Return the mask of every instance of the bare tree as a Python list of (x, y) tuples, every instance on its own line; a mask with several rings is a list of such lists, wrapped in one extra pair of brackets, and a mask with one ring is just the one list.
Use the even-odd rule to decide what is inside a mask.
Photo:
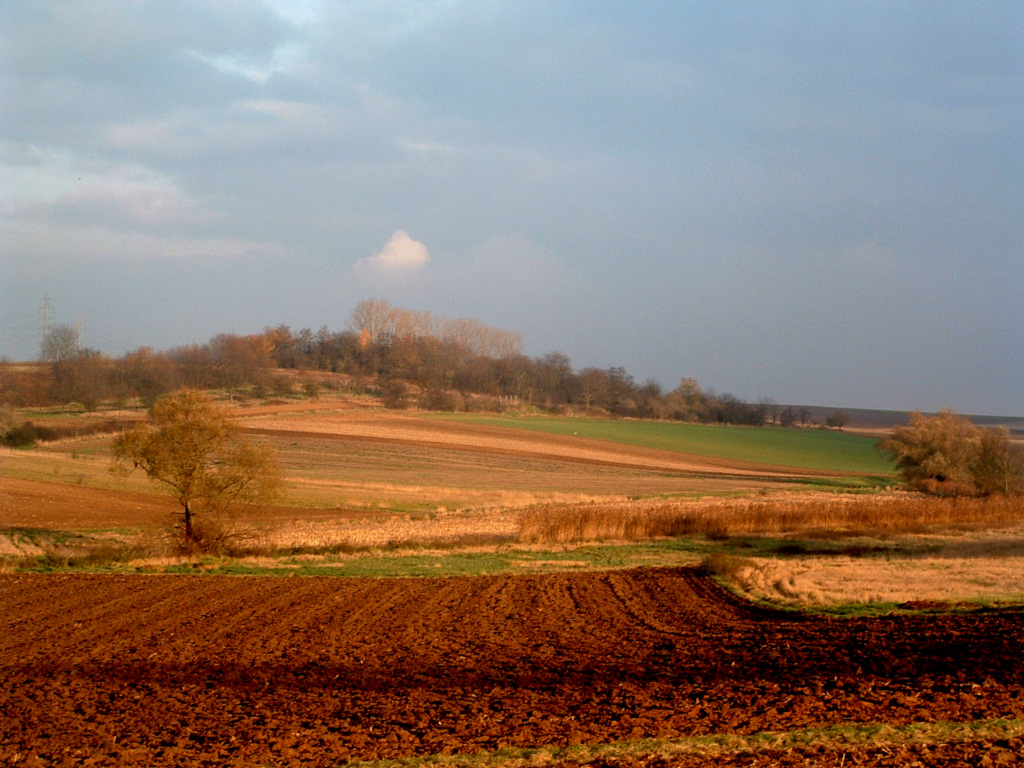
[(79, 335), (75, 328), (66, 324), (58, 324), (49, 327), (43, 339), (41, 350), (41, 360), (52, 363), (61, 362), (72, 359), (79, 353)]
[(273, 499), (280, 492), (281, 478), (270, 447), (245, 440), (229, 416), (206, 395), (196, 390), (183, 390), (156, 401), (147, 424), (121, 434), (113, 441), (114, 468), (129, 472), (138, 467), (153, 479), (169, 487), (182, 506), (184, 543), (189, 547), (195, 543), (194, 517), (201, 513), (225, 512), (230, 508), (258, 506)]

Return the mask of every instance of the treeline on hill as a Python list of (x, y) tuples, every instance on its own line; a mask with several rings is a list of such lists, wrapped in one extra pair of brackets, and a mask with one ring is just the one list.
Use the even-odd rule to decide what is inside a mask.
[[(218, 334), (208, 342), (159, 351), (144, 347), (116, 358), (78, 347), (73, 329), (57, 325), (44, 341), (41, 365), (0, 364), (0, 403), (18, 406), (77, 404), (92, 412), (102, 403), (128, 404), (137, 400), (150, 407), (160, 395), (182, 388), (221, 389), (258, 398), (293, 394), (297, 386), (312, 396), (330, 381), (316, 372), (344, 374), (351, 389), (378, 392), (389, 407), (400, 408), (414, 405), (435, 410), (505, 410), (518, 404), (555, 412), (573, 410), (618, 416), (759, 425), (771, 420), (785, 425), (807, 420), (807, 414), (783, 410), (768, 400), (751, 405), (729, 394), (719, 395), (703, 389), (694, 379), (684, 378), (676, 389), (666, 393), (655, 380), (638, 384), (623, 367), (574, 369), (566, 355), (555, 352), (532, 358), (522, 354), (521, 336), (469, 319), (449, 319), (394, 307), (382, 300), (366, 300), (354, 309), (347, 330), (305, 329), (295, 332), (284, 324), (253, 335)], [(281, 374), (281, 369), (300, 372), (299, 376)]]

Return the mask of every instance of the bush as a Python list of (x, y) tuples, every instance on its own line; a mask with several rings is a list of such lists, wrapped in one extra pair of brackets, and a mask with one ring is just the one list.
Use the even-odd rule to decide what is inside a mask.
[(971, 464), (971, 473), (977, 490), (984, 495), (996, 494), (1015, 495), (1024, 493), (1024, 447), (1011, 443), (1009, 429), (1002, 427), (982, 430), (977, 446), (977, 452)]
[(1006, 428), (982, 429), (974, 426), (968, 419), (946, 408), (933, 417), (918, 413), (911, 414), (909, 426), (896, 428), (892, 436), (881, 444), (881, 449), (891, 455), (909, 485), (916, 490), (948, 496), (1003, 493), (1009, 495), (1024, 492), (1024, 457), (1019, 446), (1012, 444)]
[(41, 441), (50, 441), (77, 434), (75, 430), (63, 429), (57, 429), (35, 425), (31, 420), (9, 427), (4, 434), (0, 435), (0, 443), (6, 446), (15, 448), (32, 446)]
[(36, 429), (32, 422), (25, 422), (18, 425), (10, 426), (2, 436), (2, 444), (6, 446), (15, 448), (26, 447), (34, 445), (39, 437)]
[(406, 385), (402, 382), (398, 380), (388, 380), (381, 386), (381, 393), (384, 406), (390, 409), (404, 409), (408, 408), (410, 404)]
[(426, 410), (452, 412), (463, 410), (464, 404), (462, 396), (456, 392), (435, 388), (425, 390), (420, 399), (420, 406)]

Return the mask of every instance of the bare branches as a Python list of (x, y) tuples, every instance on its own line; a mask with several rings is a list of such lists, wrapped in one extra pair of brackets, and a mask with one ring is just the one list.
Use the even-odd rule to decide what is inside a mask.
[(278, 494), (282, 481), (270, 446), (251, 443), (243, 439), (226, 412), (205, 395), (195, 390), (183, 390), (175, 394), (158, 400), (152, 410), (149, 423), (118, 435), (113, 446), (114, 468), (127, 472), (140, 468), (153, 479), (169, 487), (183, 507), (185, 544), (193, 542), (193, 516), (198, 513), (224, 512), (228, 509), (256, 505), (269, 501)]

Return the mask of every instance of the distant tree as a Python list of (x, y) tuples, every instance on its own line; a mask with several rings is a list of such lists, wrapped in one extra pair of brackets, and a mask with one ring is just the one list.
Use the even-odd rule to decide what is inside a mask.
[(393, 327), (391, 306), (386, 300), (374, 299), (360, 301), (353, 310), (350, 317), (350, 328), (360, 335), (361, 343), (364, 347), (379, 341), (382, 336), (390, 334)]
[(979, 492), (986, 495), (993, 494), (1016, 495), (1024, 493), (1024, 446), (1012, 442), (1009, 431), (1005, 426), (980, 430), (976, 453), (969, 468), (976, 487)]
[(174, 362), (165, 354), (154, 352), (152, 348), (142, 347), (124, 355), (116, 362), (114, 372), (114, 396), (122, 404), (132, 398), (139, 398), (145, 408), (151, 409), (159, 397), (173, 390), (177, 379)]
[(638, 408), (637, 415), (643, 418), (662, 418), (667, 415), (668, 411), (661, 385), (655, 380), (649, 379), (637, 389)]
[(550, 407), (557, 404), (565, 404), (568, 400), (575, 377), (568, 357), (561, 353), (548, 353), (534, 360), (533, 373), (534, 384), (541, 404)]
[(826, 425), (827, 427), (841, 430), (845, 425), (849, 423), (849, 415), (842, 411), (836, 411), (829, 414), (826, 419)]
[(632, 376), (621, 366), (607, 368), (608, 403), (607, 408), (612, 414), (623, 416), (636, 416), (638, 394), (636, 385)]
[(695, 378), (684, 377), (677, 388), (668, 394), (667, 399), (672, 416), (675, 420), (694, 422), (706, 421), (709, 417), (709, 398)]
[(764, 413), (761, 408), (754, 406), (731, 394), (727, 393), (716, 397), (710, 396), (713, 402), (712, 410), (716, 420), (720, 423), (754, 426), (762, 426), (764, 422)]
[(148, 423), (120, 434), (113, 444), (114, 469), (130, 472), (138, 467), (153, 479), (169, 487), (182, 506), (183, 538), (187, 547), (195, 544), (194, 516), (261, 505), (273, 499), (281, 488), (280, 474), (272, 451), (268, 446), (247, 441), (225, 411), (204, 394), (195, 390), (183, 390), (158, 400), (151, 411)]
[(592, 407), (603, 407), (607, 404), (608, 396), (608, 378), (605, 371), (595, 368), (586, 368), (580, 372), (578, 379), (580, 388), (579, 399), (585, 410), (589, 411)]
[(79, 348), (79, 335), (74, 327), (64, 324), (57, 324), (49, 328), (44, 336), (42, 342), (40, 360), (52, 363), (68, 360), (77, 355)]
[(784, 427), (790, 427), (796, 422), (797, 418), (796, 412), (792, 406), (789, 406), (781, 412), (779, 419), (780, 425)]
[(1007, 495), (1024, 493), (1024, 456), (1020, 447), (1012, 443), (1007, 429), (981, 429), (973, 425), (969, 419), (945, 408), (934, 416), (912, 413), (909, 426), (897, 427), (889, 438), (880, 447), (892, 457), (909, 485), (915, 489), (945, 495), (1002, 493)]
[(271, 353), (272, 349), (271, 342), (263, 335), (239, 336), (231, 334), (218, 334), (211, 339), (207, 347), (216, 386), (235, 388), (245, 384), (255, 383), (265, 379), (272, 362)]

